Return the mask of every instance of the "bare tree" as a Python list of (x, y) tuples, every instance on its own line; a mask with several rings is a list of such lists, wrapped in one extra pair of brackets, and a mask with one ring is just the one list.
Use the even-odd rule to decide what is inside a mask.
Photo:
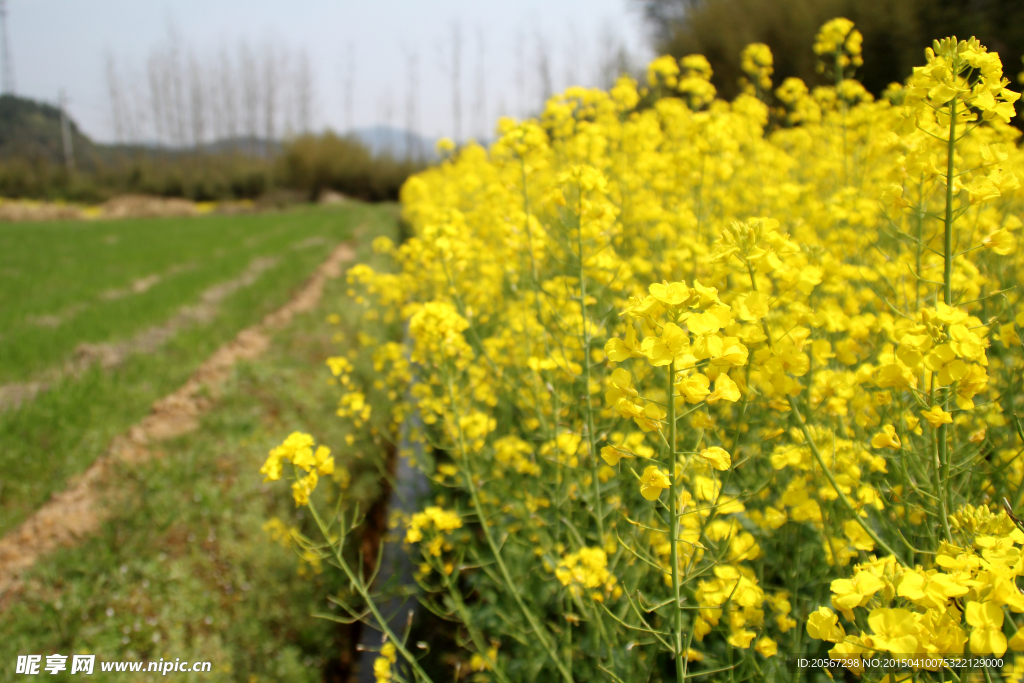
[(296, 71), (293, 86), (297, 118), (297, 126), (300, 133), (305, 134), (311, 133), (314, 102), (314, 79), (311, 65), (307, 51), (303, 48), (298, 52)]
[(182, 56), (181, 38), (176, 26), (168, 23), (167, 34), (167, 41), (164, 57), (164, 68), (166, 72), (164, 82), (166, 90), (165, 101), (170, 103), (168, 110), (170, 117), (168, 126), (172, 133), (172, 141), (175, 146), (182, 147), (186, 145), (188, 125), (188, 106)]
[(453, 132), (453, 137), (458, 143), (462, 138), (461, 62), (461, 50), (462, 46), (460, 25), (456, 22), (452, 23), (452, 38), (450, 42), (450, 55), (444, 55), (444, 45), (440, 44), (440, 59), (442, 72), (451, 79), (452, 97)]
[(353, 44), (349, 41), (347, 51), (346, 70), (344, 86), (344, 94), (345, 122), (346, 130), (350, 132), (353, 128), (353, 102), (354, 88), (355, 66), (355, 53)]
[(239, 54), (239, 63), (241, 90), (242, 120), (244, 134), (247, 139), (250, 153), (254, 153), (257, 135), (259, 130), (261, 93), (260, 82), (256, 60), (247, 42), (240, 43)]
[(117, 73), (113, 56), (109, 51), (105, 55), (105, 72), (111, 109), (111, 116), (115, 137), (118, 143), (125, 143), (125, 102), (121, 80)]
[(123, 99), (122, 120), (124, 127), (126, 142), (138, 143), (143, 141), (145, 135), (144, 128), (147, 122), (148, 96), (146, 89), (146, 81), (138, 70), (129, 68), (125, 79), (126, 87), (122, 89)]
[(418, 147), (417, 122), (418, 60), (418, 53), (414, 50), (406, 51), (406, 74), (407, 78), (406, 89), (406, 105), (405, 109), (406, 119), (405, 123), (406, 137), (404, 148), (404, 156), (407, 160), (420, 158), (421, 152)]
[(220, 51), (217, 89), (220, 114), (222, 118), (223, 126), (219, 135), (236, 141), (240, 133), (239, 118), (239, 102), (238, 85), (240, 81), (226, 49), (222, 47)]
[(275, 125), (280, 137), (289, 138), (296, 134), (298, 117), (294, 77), (295, 78), (292, 56), (284, 46), (278, 44), (274, 70), (277, 78), (276, 94), (279, 125)]
[(154, 139), (158, 145), (164, 143), (165, 108), (166, 108), (165, 99), (164, 75), (162, 65), (161, 55), (159, 51), (153, 51), (147, 61), (147, 80), (149, 88), (149, 102), (152, 113)]
[(582, 62), (582, 47), (580, 38), (576, 24), (571, 23), (567, 30), (567, 42), (565, 46), (565, 86), (568, 87), (579, 85), (583, 85)]
[(521, 117), (526, 115), (528, 107), (526, 100), (527, 82), (526, 60), (525, 53), (525, 38), (522, 30), (517, 31), (515, 44), (516, 58), (516, 73), (515, 78), (517, 90), (517, 116)]
[[(113, 129), (118, 142), (144, 140), (152, 130), (150, 139), (161, 145), (201, 149), (212, 140), (246, 140), (248, 154), (269, 154), (271, 144), (282, 135), (312, 132), (316, 116), (316, 69), (305, 48), (294, 50), (268, 39), (255, 50), (247, 40), (239, 41), (236, 51), (229, 51), (223, 44), (218, 51), (202, 52), (184, 43), (173, 24), (169, 24), (164, 39), (150, 49), (142, 70), (120, 69), (111, 54), (105, 56), (105, 75)], [(351, 109), (351, 81), (354, 71), (351, 58), (348, 65), (348, 105)]]
[(597, 85), (605, 89), (611, 88), (619, 77), (632, 71), (631, 57), (628, 53), (619, 33), (612, 24), (606, 22), (598, 42), (598, 48), (599, 56), (595, 61), (597, 69)]
[(548, 100), (553, 93), (553, 89), (551, 55), (551, 48), (547, 37), (542, 34), (538, 28), (535, 34), (535, 41), (536, 45), (534, 53), (536, 61), (535, 66), (538, 77), (539, 93), (541, 105)]
[(0, 81), (0, 87), (3, 93), (13, 95), (15, 92), (15, 84), (13, 63), (7, 26), (7, 15), (6, 0), (0, 0), (0, 55), (2, 74), (2, 81)]
[(380, 96), (378, 103), (378, 119), (384, 123), (385, 128), (384, 132), (385, 136), (382, 142), (384, 148), (390, 155), (395, 155), (396, 140), (393, 137), (394, 101), (393, 93), (390, 87)]
[(205, 141), (208, 123), (208, 102), (206, 94), (206, 79), (204, 73), (194, 52), (190, 50), (189, 57), (188, 82), (192, 144), (198, 150)]
[(486, 80), (485, 57), (485, 40), (482, 28), (478, 27), (477, 32), (477, 54), (474, 93), (474, 128), (480, 139), (485, 139), (488, 134), (488, 128), (486, 104)]
[(280, 76), (281, 72), (279, 60), (284, 58), (284, 55), (280, 54), (273, 43), (268, 40), (265, 44), (263, 51), (262, 78), (263, 82), (262, 93), (262, 100), (265, 147), (275, 139), (280, 91)]
[(222, 78), (221, 71), (221, 64), (223, 57), (223, 49), (217, 55), (216, 60), (211, 56), (208, 63), (209, 70), (206, 79), (206, 100), (209, 118), (209, 131), (212, 141), (217, 141), (225, 139), (225, 116), (223, 98), (220, 92)]

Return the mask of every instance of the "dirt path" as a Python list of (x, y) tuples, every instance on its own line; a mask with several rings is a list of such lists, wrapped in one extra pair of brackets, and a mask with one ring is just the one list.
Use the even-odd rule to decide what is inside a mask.
[(113, 440), (107, 454), (99, 458), (66, 489), (55, 495), (30, 517), (0, 540), (0, 611), (9, 601), (11, 596), (21, 586), (20, 575), (42, 556), (59, 547), (71, 545), (97, 529), (107, 514), (101, 498), (103, 485), (111, 471), (121, 462), (136, 463), (144, 461), (151, 456), (150, 445), (189, 432), (198, 427), (200, 417), (210, 406), (220, 384), (227, 378), (235, 361), (256, 359), (268, 348), (272, 331), (288, 324), (295, 315), (312, 310), (320, 300), (326, 280), (341, 276), (344, 265), (354, 260), (355, 252), (349, 243), (339, 245), (318, 268), (300, 292), (281, 308), (265, 317), (261, 322), (242, 331), (205, 361), (181, 388), (154, 403), (150, 415)]
[(265, 257), (254, 258), (238, 277), (213, 285), (201, 294), (198, 303), (183, 306), (169, 318), (160, 324), (143, 329), (124, 341), (94, 344), (82, 343), (76, 347), (73, 358), (60, 367), (48, 371), (34, 381), (8, 384), (0, 386), (0, 411), (16, 407), (46, 389), (60, 379), (68, 376), (77, 377), (97, 363), (105, 369), (119, 366), (128, 356), (138, 353), (153, 353), (185, 327), (189, 325), (208, 322), (215, 317), (222, 301), (232, 294), (255, 283), (264, 272), (276, 265), (277, 259)]

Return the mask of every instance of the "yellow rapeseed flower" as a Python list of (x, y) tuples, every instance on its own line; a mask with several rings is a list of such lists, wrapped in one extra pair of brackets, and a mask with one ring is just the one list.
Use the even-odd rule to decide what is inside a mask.
[(901, 448), (901, 443), (893, 425), (884, 425), (882, 431), (873, 436), (871, 440), (872, 447), (877, 448), (888, 448), (898, 450)]
[(640, 491), (643, 497), (649, 501), (653, 501), (659, 498), (663, 490), (670, 488), (671, 484), (667, 474), (654, 465), (646, 467), (640, 480)]

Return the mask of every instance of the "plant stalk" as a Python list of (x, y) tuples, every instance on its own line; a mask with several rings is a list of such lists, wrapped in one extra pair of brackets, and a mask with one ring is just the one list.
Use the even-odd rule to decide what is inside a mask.
[(673, 645), (675, 657), (677, 683), (685, 682), (684, 655), (682, 643), (683, 611), (680, 604), (681, 592), (679, 571), (678, 550), (679, 523), (677, 507), (678, 495), (676, 477), (677, 454), (676, 449), (677, 434), (674, 386), (675, 365), (674, 358), (668, 368), (668, 412), (670, 463), (670, 486), (669, 490), (670, 506), (670, 523), (671, 571), (675, 613), (674, 623)]

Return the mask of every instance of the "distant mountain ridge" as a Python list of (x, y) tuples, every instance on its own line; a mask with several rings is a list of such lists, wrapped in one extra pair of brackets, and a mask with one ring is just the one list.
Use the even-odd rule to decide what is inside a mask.
[[(11, 95), (1, 95), (0, 100), (0, 162), (19, 160), (33, 163), (64, 164), (64, 157), (60, 110), (53, 105)], [(436, 140), (397, 128), (381, 125), (356, 129), (344, 135), (360, 142), (375, 156), (387, 155), (397, 160), (409, 158), (430, 162), (436, 160)], [(105, 162), (140, 153), (151, 155), (175, 155), (195, 152), (193, 147), (169, 147), (155, 142), (106, 144), (95, 142), (81, 131), (77, 124), (69, 117), (69, 124), (76, 167), (91, 170)], [(262, 138), (237, 137), (204, 143), (202, 149), (209, 152), (225, 152), (236, 151), (257, 156), (273, 156), (281, 151), (284, 142)]]
[[(61, 116), (58, 108), (48, 104), (6, 94), (0, 97), (0, 160), (7, 161), (18, 159), (32, 163), (41, 161), (57, 164), (64, 164), (64, 152), (61, 128)], [(102, 155), (96, 144), (81, 132), (73, 120), (69, 120), (73, 152), (76, 164), (85, 167), (94, 167)]]
[(436, 140), (428, 138), (406, 130), (382, 125), (363, 128), (357, 128), (346, 135), (355, 138), (364, 144), (375, 156), (388, 155), (397, 159), (411, 158), (432, 161), (436, 160)]

